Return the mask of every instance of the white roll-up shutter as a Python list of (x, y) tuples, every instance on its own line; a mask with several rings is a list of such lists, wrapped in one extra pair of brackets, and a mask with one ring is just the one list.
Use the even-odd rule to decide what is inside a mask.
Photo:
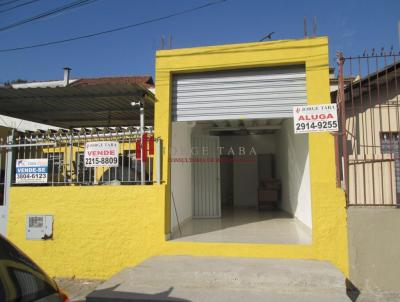
[(179, 121), (215, 120), (234, 119), (283, 118), (292, 117), (292, 106), (307, 105), (306, 83), (305, 68), (303, 64), (294, 66), (235, 70), (214, 72), (183, 74), (177, 74), (173, 76), (172, 120)]

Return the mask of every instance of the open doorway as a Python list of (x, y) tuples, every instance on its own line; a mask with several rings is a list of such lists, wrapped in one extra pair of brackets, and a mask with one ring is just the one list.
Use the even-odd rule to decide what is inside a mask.
[(172, 129), (171, 162), (171, 239), (180, 241), (297, 244), (311, 244), (311, 233), (312, 225), (308, 146), (308, 134), (293, 135), (293, 119), (265, 119), (187, 122), (173, 122)]

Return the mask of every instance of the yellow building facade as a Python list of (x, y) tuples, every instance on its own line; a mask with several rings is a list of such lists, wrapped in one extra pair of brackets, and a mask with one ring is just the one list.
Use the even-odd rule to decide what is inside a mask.
[[(95, 278), (107, 278), (126, 267), (135, 265), (147, 258), (156, 255), (179, 255), (311, 259), (326, 260), (338, 267), (344, 274), (348, 276), (348, 254), (345, 197), (341, 189), (336, 188), (333, 135), (326, 133), (309, 134), (310, 175), (312, 208), (312, 243), (308, 245), (283, 244), (182, 242), (166, 240), (171, 228), (170, 169), (172, 78), (174, 74), (225, 70), (305, 64), (306, 74), (307, 104), (330, 103), (328, 62), (328, 38), (322, 37), (297, 40), (289, 40), (157, 51), (156, 59), (155, 136), (163, 140), (162, 173), (161, 184), (141, 186), (98, 186), (12, 187), (11, 191), (8, 230), (8, 237), (27, 253), (51, 275), (60, 277)], [(26, 215), (34, 213), (54, 215), (53, 239), (44, 241), (25, 240)]]

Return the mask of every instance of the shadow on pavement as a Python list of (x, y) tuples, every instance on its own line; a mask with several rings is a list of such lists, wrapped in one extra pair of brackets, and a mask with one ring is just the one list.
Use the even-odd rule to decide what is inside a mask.
[(190, 302), (189, 300), (178, 298), (173, 297), (169, 296), (174, 288), (172, 286), (166, 291), (154, 294), (148, 294), (131, 292), (127, 292), (115, 291), (115, 290), (120, 284), (113, 287), (99, 290), (95, 290), (86, 297), (86, 302), (106, 302), (110, 301), (121, 302), (133, 301), (136, 302), (138, 301), (149, 302), (153, 301), (158, 302), (162, 301), (175, 302)]
[(357, 300), (360, 295), (360, 290), (348, 279), (346, 279), (346, 291), (347, 295), (351, 300), (353, 302), (357, 301)]

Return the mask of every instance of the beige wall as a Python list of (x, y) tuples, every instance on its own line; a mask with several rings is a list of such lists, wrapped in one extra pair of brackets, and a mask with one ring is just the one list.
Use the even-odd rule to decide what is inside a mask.
[(378, 103), (376, 92), (372, 92), (372, 106), (365, 101), (366, 96), (363, 97), (363, 103), (361, 106), (361, 100), (358, 98), (354, 100), (354, 109), (350, 101), (346, 105), (346, 127), (348, 132), (347, 136), (349, 151), (348, 149), (349, 154), (380, 154), (380, 132), (399, 131), (400, 129), (400, 96), (390, 95), (389, 101), (381, 96), (382, 102)]
[[(349, 155), (349, 200), (351, 204), (396, 204), (396, 189), (395, 166), (395, 162), (391, 156), (387, 154), (383, 155), (369, 155), (359, 156)], [(384, 160), (377, 162), (372, 162), (377, 159)]]
[(400, 96), (395, 94), (394, 86), (390, 84), (390, 89), (387, 94), (385, 89), (381, 89), (379, 96), (376, 90), (372, 90), (370, 95), (366, 93), (363, 94), (362, 99), (358, 97), (348, 101), (346, 104), (346, 113), (347, 145), (349, 157), (349, 202), (352, 204), (396, 204), (395, 161), (394, 155), (386, 154), (381, 154), (381, 148), (380, 137), (382, 132), (396, 132), (400, 131)]
[(348, 212), (349, 240), (350, 280), (360, 291), (390, 291), (400, 293), (400, 284), (399, 280), (400, 266), (399, 255), (400, 257), (400, 241), (398, 240), (400, 227), (400, 213), (399, 209), (387, 208), (371, 208), (349, 207)]

